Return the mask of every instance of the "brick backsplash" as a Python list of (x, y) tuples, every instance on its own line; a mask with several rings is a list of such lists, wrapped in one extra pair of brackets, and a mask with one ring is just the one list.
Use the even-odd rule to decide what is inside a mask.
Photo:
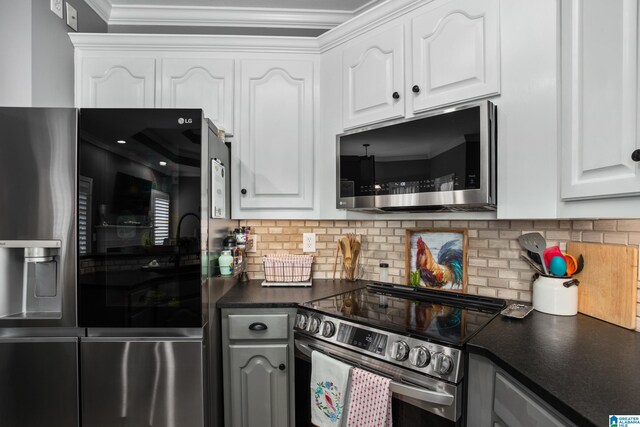
[[(379, 280), (379, 262), (389, 263), (389, 281), (399, 284), (405, 284), (405, 228), (466, 229), (468, 233), (468, 293), (531, 302), (531, 268), (518, 258), (524, 253), (516, 239), (520, 234), (537, 231), (545, 237), (549, 246), (558, 245), (564, 251), (568, 241), (640, 245), (640, 219), (628, 220), (488, 220), (474, 221), (459, 220), (451, 221), (442, 220), (410, 221), (403, 220), (369, 221), (323, 220), (319, 221), (297, 220), (255, 220), (241, 221), (241, 225), (251, 226), (258, 239), (257, 253), (249, 253), (247, 269), (251, 278), (263, 279), (261, 256), (268, 253), (302, 253), (302, 233), (316, 232), (316, 248), (313, 278), (332, 279), (337, 239), (347, 233), (361, 234), (362, 244), (361, 254), (364, 270), (364, 280)], [(636, 329), (640, 332), (640, 320), (639, 316)], [(640, 314), (640, 298), (637, 303)], [(640, 274), (637, 282), (640, 289)]]

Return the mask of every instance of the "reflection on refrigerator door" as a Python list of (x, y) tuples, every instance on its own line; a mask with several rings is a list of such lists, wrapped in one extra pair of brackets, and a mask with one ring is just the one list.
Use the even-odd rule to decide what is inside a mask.
[(204, 425), (203, 376), (202, 365), (203, 349), (201, 340), (143, 340), (136, 338), (83, 338), (81, 343), (82, 365), (82, 423), (83, 427), (111, 427), (115, 425), (125, 427), (151, 426), (158, 427), (200, 427)]

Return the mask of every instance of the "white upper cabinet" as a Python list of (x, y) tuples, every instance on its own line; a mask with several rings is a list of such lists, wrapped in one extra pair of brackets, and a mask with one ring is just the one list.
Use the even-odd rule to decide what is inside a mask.
[(461, 102), (498, 93), (500, 88), (499, 21), (499, 0), (453, 0), (444, 2), (434, 2), (426, 7), (426, 12), (412, 19), (412, 71), (409, 87), (412, 92), (411, 102), (413, 112), (419, 112), (443, 105)]
[(343, 65), (344, 73), (343, 80), (345, 91), (343, 99), (344, 103), (344, 128), (350, 128), (392, 118), (403, 117), (405, 112), (404, 101), (406, 94), (404, 83), (404, 42), (404, 25), (397, 25), (391, 28), (378, 33), (370, 34), (347, 47), (343, 53)]
[(234, 64), (233, 60), (190, 57), (188, 58), (162, 58), (161, 63), (161, 99), (160, 106), (164, 108), (203, 108), (205, 117), (211, 120), (218, 127), (225, 130), (229, 134), (233, 134), (233, 88)]
[[(283, 59), (273, 60), (247, 59), (240, 62), (240, 128), (235, 143), (239, 148), (239, 167), (234, 168), (240, 194), (234, 199), (239, 201), (239, 210), (264, 209), (313, 208), (314, 132), (313, 122), (314, 102), (313, 96), (314, 78), (314, 62), (310, 60), (299, 60)], [(246, 212), (235, 215), (241, 217), (252, 214)]]
[(76, 80), (76, 100), (79, 107), (106, 108), (155, 108), (155, 59), (142, 57), (137, 58), (115, 57), (83, 57), (80, 76)]
[(632, 159), (633, 152), (640, 148), (638, 129), (639, 106), (638, 91), (638, 0), (622, 0), (613, 2), (605, 0), (562, 0), (562, 122), (561, 195), (563, 200), (586, 199), (640, 194), (640, 163)]

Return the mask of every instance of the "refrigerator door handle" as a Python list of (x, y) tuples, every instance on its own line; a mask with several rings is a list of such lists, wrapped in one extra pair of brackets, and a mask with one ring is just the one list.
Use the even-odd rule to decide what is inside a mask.
[(202, 343), (203, 338), (189, 337), (118, 337), (112, 336), (110, 337), (81, 337), (81, 342), (92, 343), (101, 343), (120, 342), (124, 343), (129, 342), (193, 342)]
[(78, 342), (78, 337), (0, 337), (0, 344), (21, 343), (73, 343)]
[(61, 240), (0, 240), (0, 247), (5, 248), (61, 248)]

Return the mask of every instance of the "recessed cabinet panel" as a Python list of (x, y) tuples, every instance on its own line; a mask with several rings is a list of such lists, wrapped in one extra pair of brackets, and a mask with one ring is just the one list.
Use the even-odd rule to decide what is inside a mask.
[(278, 61), (246, 60), (242, 62), (241, 95), (241, 131), (238, 139), (240, 150), (240, 209), (267, 208), (312, 208), (313, 197), (313, 62), (286, 60)]
[(231, 403), (232, 408), (230, 427), (284, 427), (288, 425), (289, 405), (288, 350), (288, 344), (275, 344), (271, 345), (229, 345)]
[(412, 20), (413, 62), (411, 87), (413, 111), (416, 112), (451, 103), (455, 103), (494, 94), (499, 92), (499, 6), (498, 0), (482, 0), (474, 1), (457, 0), (448, 2), (443, 6), (432, 9)]
[(198, 58), (167, 58), (162, 60), (161, 107), (166, 108), (202, 108), (206, 117), (212, 120), (215, 125), (223, 129), (229, 134), (233, 134), (233, 60)]
[(634, 0), (624, 0), (613, 2), (602, 0), (576, 1), (562, 1), (562, 49), (563, 53), (562, 72), (562, 199), (569, 199), (609, 197), (640, 193), (640, 163), (632, 161), (631, 155), (640, 145), (638, 141), (638, 77), (637, 73), (638, 25), (638, 2)]
[(495, 414), (508, 426), (531, 427), (541, 426), (556, 427), (562, 427), (567, 425), (563, 421), (557, 418), (542, 404), (532, 397), (522, 388), (499, 372), (498, 371), (495, 376), (494, 400), (493, 405)]
[(155, 108), (155, 58), (103, 58), (89, 57), (82, 60), (81, 93), (79, 99), (81, 107), (114, 108)]
[(399, 25), (378, 34), (369, 36), (349, 47), (343, 52), (344, 82), (344, 127), (349, 128), (378, 121), (404, 116), (404, 98), (407, 94), (404, 89), (403, 66), (403, 39), (404, 25)]

